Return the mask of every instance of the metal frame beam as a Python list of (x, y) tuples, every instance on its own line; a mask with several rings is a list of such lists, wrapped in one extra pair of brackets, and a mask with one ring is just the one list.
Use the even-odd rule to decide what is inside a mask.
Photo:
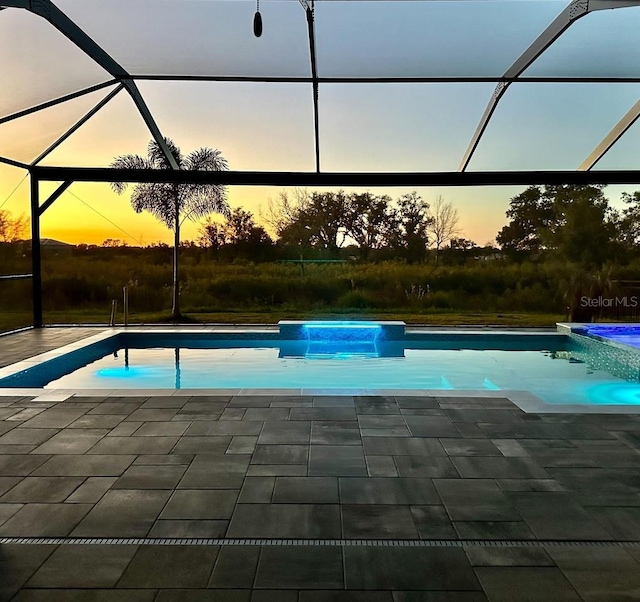
[(38, 215), (42, 216), (47, 209), (68, 189), (73, 182), (71, 180), (67, 180), (60, 185), (48, 198), (42, 205), (39, 205), (38, 211)]
[(135, 83), (130, 77), (129, 73), (63, 12), (49, 0), (2, 0), (3, 4), (10, 7), (24, 8), (46, 20), (106, 71), (116, 79), (123, 82), (133, 101), (150, 131), (152, 136), (158, 144), (173, 169), (177, 170), (179, 167)]
[(512, 82), (520, 75), (577, 20), (591, 12), (598, 10), (621, 8), (635, 6), (640, 6), (640, 0), (572, 0), (569, 4), (534, 41), (506, 71), (504, 75), (505, 81), (498, 83), (463, 156), (458, 169), (460, 172), (465, 171), (496, 109), (499, 102)]
[(41, 260), (40, 229), (39, 183), (39, 178), (32, 170), (30, 174), (31, 202), (31, 234), (32, 242), (31, 246), (32, 264), (32, 300), (33, 322), (34, 328), (42, 328), (43, 324), (42, 301), (42, 283)]
[(315, 156), (316, 172), (320, 173), (320, 153), (319, 130), (319, 88), (315, 41), (314, 2), (311, 0), (311, 5), (305, 0), (300, 0), (300, 2), (305, 9), (308, 33), (311, 73), (311, 79), (313, 91), (313, 107)]
[(640, 170), (556, 171), (426, 172), (396, 172), (390, 173), (374, 172), (288, 172), (163, 170), (94, 168), (36, 166), (30, 169), (40, 181), (124, 182), (203, 183), (254, 186), (327, 186), (358, 187), (384, 187), (475, 186), (530, 185), (541, 184), (557, 185), (564, 184), (640, 184)]
[(92, 86), (83, 89), (34, 106), (28, 109), (23, 110), (4, 117), (0, 118), (0, 124), (13, 120), (62, 103), (99, 90), (112, 85), (118, 82), (117, 78)]
[(591, 170), (594, 166), (610, 149), (631, 127), (637, 121), (640, 116), (640, 101), (639, 99), (603, 139), (592, 152), (578, 168), (580, 171)]
[(35, 159), (32, 161), (31, 166), (37, 165), (41, 161), (63, 142), (67, 139), (103, 107), (124, 88), (124, 84), (121, 83), (88, 112), (70, 128)]
[(11, 166), (25, 169), (29, 169), (29, 165), (15, 160), (3, 157), (0, 157), (0, 163), (3, 163)]

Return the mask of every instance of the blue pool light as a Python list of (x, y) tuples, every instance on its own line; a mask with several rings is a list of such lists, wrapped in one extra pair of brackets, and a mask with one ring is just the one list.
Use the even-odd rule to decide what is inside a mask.
[(490, 390), (495, 390), (493, 391), (502, 390), (498, 386), (493, 383), (492, 381), (485, 377), (483, 381), (483, 385), (485, 389)]
[(590, 403), (598, 405), (640, 405), (640, 384), (627, 382), (611, 382), (609, 383), (601, 383), (590, 387), (587, 391), (587, 395)]
[(352, 357), (379, 357), (377, 346), (377, 340), (381, 330), (381, 325), (376, 323), (341, 321), (330, 321), (326, 322), (309, 322), (301, 325), (307, 342), (307, 347), (304, 357), (314, 359), (331, 357), (337, 359), (348, 359)]
[(150, 375), (150, 373), (154, 371), (154, 369), (137, 368), (128, 366), (121, 366), (123, 367), (111, 368), (104, 368), (97, 371), (96, 376), (103, 378), (128, 379), (143, 378)]

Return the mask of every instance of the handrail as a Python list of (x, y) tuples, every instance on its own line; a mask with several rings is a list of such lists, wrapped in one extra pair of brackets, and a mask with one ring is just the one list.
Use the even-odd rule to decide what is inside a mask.
[(25, 279), (32, 278), (32, 273), (27, 273), (29, 274), (20, 274), (4, 275), (0, 275), (0, 280), (12, 280)]

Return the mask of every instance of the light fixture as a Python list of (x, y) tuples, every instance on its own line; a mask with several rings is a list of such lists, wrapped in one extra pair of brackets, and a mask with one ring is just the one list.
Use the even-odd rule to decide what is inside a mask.
[(262, 34), (263, 28), (261, 15), (259, 11), (259, 0), (257, 0), (256, 12), (254, 16), (253, 25), (253, 30), (255, 37), (259, 38)]

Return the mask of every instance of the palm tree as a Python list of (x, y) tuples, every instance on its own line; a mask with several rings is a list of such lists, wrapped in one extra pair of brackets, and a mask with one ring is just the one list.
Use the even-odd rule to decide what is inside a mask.
[[(195, 221), (212, 213), (219, 213), (227, 217), (231, 214), (226, 197), (226, 186), (217, 184), (200, 184), (140, 183), (135, 185), (131, 197), (131, 204), (137, 213), (148, 211), (174, 232), (173, 267), (173, 289), (172, 318), (180, 318), (179, 285), (179, 261), (180, 229), (186, 218)], [(228, 169), (227, 161), (222, 156), (220, 150), (204, 147), (194, 151), (185, 157), (171, 139), (164, 139), (181, 170), (220, 171)], [(148, 145), (147, 157), (136, 155), (125, 155), (117, 157), (109, 166), (118, 169), (171, 169), (170, 164), (157, 142), (153, 140)], [(115, 193), (122, 194), (127, 187), (127, 183), (114, 181), (111, 185)]]

